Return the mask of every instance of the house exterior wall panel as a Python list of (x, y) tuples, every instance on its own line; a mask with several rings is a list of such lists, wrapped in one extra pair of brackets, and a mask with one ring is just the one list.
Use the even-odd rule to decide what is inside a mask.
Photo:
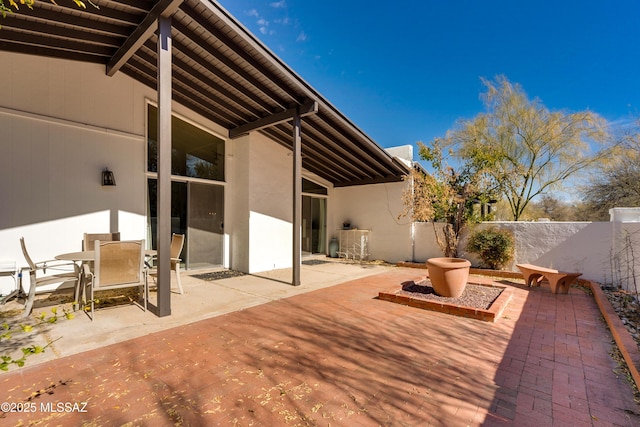
[(60, 118), (74, 122), (139, 135), (145, 135), (144, 104), (144, 95), (155, 98), (155, 92), (121, 73), (109, 78), (105, 73), (105, 67), (98, 64), (92, 64), (4, 52), (0, 52), (0, 61), (11, 69), (12, 79), (0, 101), (0, 106), (53, 118)]
[[(333, 223), (341, 227), (344, 221), (349, 221), (352, 227), (371, 230), (370, 239), (370, 259), (379, 259), (391, 262), (403, 261), (412, 259), (411, 232), (411, 221), (407, 218), (398, 218), (402, 211), (401, 194), (407, 184), (402, 182), (335, 188), (333, 202), (335, 208), (331, 214), (333, 218)], [(330, 238), (335, 236), (330, 233)]]
[[(145, 97), (153, 96), (153, 92), (123, 75), (112, 78), (106, 77), (103, 66), (0, 52), (0, 62), (12, 78), (12, 82), (0, 97), (0, 148), (3, 154), (0, 175), (0, 194), (4, 195), (0, 215), (0, 258), (16, 259), (19, 265), (26, 265), (20, 249), (19, 238), (24, 236), (34, 259), (49, 259), (60, 253), (80, 250), (83, 232), (121, 231), (122, 238), (132, 239), (146, 238), (145, 113)], [(101, 186), (101, 171), (106, 167), (115, 172), (117, 187)]]
[(227, 175), (232, 185), (227, 185), (226, 206), (228, 220), (225, 218), (225, 233), (230, 234), (230, 265), (232, 269), (244, 272), (249, 272), (249, 184), (249, 176), (247, 172), (250, 159), (250, 135), (231, 141), (230, 146), (232, 150), (228, 164)]
[(293, 212), (292, 203), (293, 179), (292, 158), (289, 151), (259, 133), (252, 133), (250, 144), (250, 158), (247, 170), (249, 177), (249, 246), (250, 256), (249, 269), (250, 273), (280, 268), (287, 268), (292, 266), (293, 253), (292, 242), (293, 235), (292, 224)]

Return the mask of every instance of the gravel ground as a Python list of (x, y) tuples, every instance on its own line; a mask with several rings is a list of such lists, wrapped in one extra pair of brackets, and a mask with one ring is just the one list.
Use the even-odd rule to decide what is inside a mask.
[(640, 348), (640, 304), (635, 296), (631, 293), (625, 291), (612, 288), (604, 287), (603, 290), (608, 299), (620, 318), (622, 322), (630, 333)]
[(478, 285), (468, 283), (462, 295), (458, 298), (444, 297), (437, 295), (433, 289), (429, 280), (427, 278), (425, 281), (404, 285), (402, 289), (398, 294), (410, 296), (414, 298), (441, 302), (449, 304), (453, 304), (485, 310), (489, 308), (493, 302), (502, 292), (503, 288)]
[(245, 273), (233, 270), (221, 270), (221, 271), (199, 274), (195, 274), (191, 276), (202, 280), (209, 281), (220, 280), (235, 277), (243, 276)]
[[(640, 350), (640, 303), (635, 295), (626, 291), (610, 287), (602, 287), (603, 291), (620, 319), (627, 329), (635, 341)], [(610, 355), (613, 359), (617, 361), (623, 374), (628, 380), (634, 391), (634, 397), (636, 402), (640, 403), (640, 392), (636, 384), (632, 379), (631, 374), (622, 355), (616, 345), (614, 352), (613, 350)]]

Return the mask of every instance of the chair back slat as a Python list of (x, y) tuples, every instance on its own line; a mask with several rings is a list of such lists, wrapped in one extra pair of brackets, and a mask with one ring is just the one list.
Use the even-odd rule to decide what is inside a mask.
[(96, 241), (95, 246), (95, 272), (96, 278), (95, 288), (139, 283), (143, 280), (144, 250), (144, 240), (136, 241)]
[(179, 258), (183, 248), (184, 242), (184, 236), (183, 234), (179, 234), (173, 233), (172, 236), (170, 252), (171, 258)]
[(120, 241), (120, 232), (116, 232), (112, 233), (84, 233), (83, 244), (83, 251), (90, 251), (95, 249), (95, 241), (99, 240), (100, 241)]
[(24, 237), (21, 237), (20, 240), (23, 255), (29, 266), (31, 270), (35, 270), (36, 269), (36, 265), (35, 264), (29, 255), (25, 244)]

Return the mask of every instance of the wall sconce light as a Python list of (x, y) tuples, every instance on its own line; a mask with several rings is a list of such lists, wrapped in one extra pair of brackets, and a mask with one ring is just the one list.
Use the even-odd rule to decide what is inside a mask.
[(115, 186), (116, 184), (115, 178), (113, 172), (108, 170), (108, 168), (104, 168), (106, 169), (102, 172), (102, 186)]

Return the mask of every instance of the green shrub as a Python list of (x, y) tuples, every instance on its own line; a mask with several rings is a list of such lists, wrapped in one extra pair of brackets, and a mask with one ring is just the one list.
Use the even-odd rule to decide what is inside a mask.
[(514, 239), (510, 231), (501, 230), (491, 227), (474, 232), (471, 236), (467, 244), (467, 251), (474, 253), (479, 255), (485, 265), (492, 269), (499, 269), (505, 265), (512, 258), (514, 249)]

